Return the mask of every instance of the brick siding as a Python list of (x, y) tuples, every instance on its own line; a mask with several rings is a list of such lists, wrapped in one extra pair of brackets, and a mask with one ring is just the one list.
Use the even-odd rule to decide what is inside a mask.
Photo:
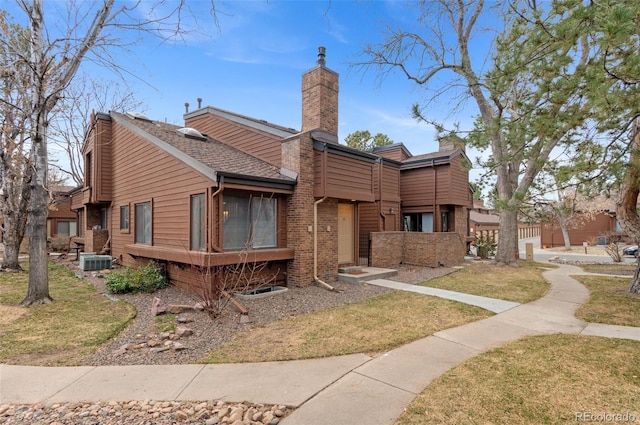
[(460, 234), (453, 232), (437, 232), (433, 233), (411, 232), (373, 232), (371, 236), (371, 267), (393, 268), (401, 264), (407, 264), (431, 267), (435, 267), (441, 264), (449, 267), (463, 263), (466, 252), (466, 240)]

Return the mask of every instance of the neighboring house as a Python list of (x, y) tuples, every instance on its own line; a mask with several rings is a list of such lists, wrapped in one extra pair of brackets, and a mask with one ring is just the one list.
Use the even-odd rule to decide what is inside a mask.
[[(586, 242), (590, 245), (605, 245), (616, 239), (624, 239), (626, 235), (617, 222), (615, 211), (611, 210), (599, 212), (583, 221), (577, 226), (568, 228), (569, 239), (572, 245), (582, 245)], [(551, 222), (545, 222), (541, 223), (541, 245), (544, 247), (560, 247), (566, 245), (562, 233), (562, 231), (556, 219)]]
[(74, 187), (59, 186), (51, 187), (51, 200), (48, 207), (47, 228), (47, 239), (58, 237), (67, 238), (76, 236), (77, 232), (77, 213), (71, 209), (71, 192)]
[[(497, 243), (499, 236), (499, 223), (500, 215), (490, 208), (485, 207), (484, 202), (480, 200), (474, 200), (474, 208), (469, 212), (470, 222), (469, 235), (473, 239), (479, 236), (490, 239)], [(541, 228), (539, 223), (533, 223), (519, 222), (518, 227), (518, 239), (525, 239), (540, 236), (540, 232)]]
[(471, 237), (475, 239), (477, 237), (491, 238), (493, 241), (497, 241), (499, 230), (499, 220), (500, 216), (492, 209), (486, 208), (483, 201), (474, 200), (474, 209), (469, 213), (470, 219), (470, 226), (469, 233)]
[[(142, 264), (152, 259), (164, 264), (171, 280), (183, 288), (198, 284), (194, 269), (205, 270), (212, 266), (231, 265), (243, 262), (268, 262), (268, 272), (276, 275), (278, 283), (304, 286), (314, 282), (335, 280), (339, 267), (358, 265), (368, 249), (364, 234), (371, 238), (383, 233), (422, 236), (438, 252), (427, 258), (424, 250), (417, 250), (418, 262), (435, 265), (445, 260), (449, 265), (461, 262), (466, 252), (468, 209), (472, 205), (467, 173), (459, 165), (465, 157), (463, 150), (457, 148), (423, 156), (412, 157), (401, 144), (383, 152), (364, 152), (338, 144), (338, 75), (325, 66), (324, 51), (321, 47), (317, 65), (302, 75), (302, 130), (298, 131), (209, 106), (185, 114), (185, 128), (153, 120), (138, 114), (96, 113), (84, 147), (85, 169), (85, 186), (72, 194), (72, 207), (79, 215), (79, 236), (72, 239), (87, 251), (108, 252), (123, 264)], [(423, 227), (421, 232), (400, 232), (402, 223), (431, 213), (434, 233)], [(406, 158), (394, 159), (392, 149), (406, 150)], [(440, 249), (437, 235), (446, 235)]]
[[(75, 236), (77, 231), (77, 213), (71, 209), (71, 192), (74, 187), (60, 186), (52, 186), (50, 189), (50, 199), (48, 207), (47, 224), (47, 239), (50, 243), (54, 238), (69, 238)], [(20, 252), (28, 252), (28, 235), (25, 235), (20, 248)], [(68, 247), (69, 243), (65, 242), (57, 245), (61, 248)], [(0, 232), (0, 242), (2, 242), (2, 232)], [(2, 224), (2, 217), (0, 217), (0, 227)]]

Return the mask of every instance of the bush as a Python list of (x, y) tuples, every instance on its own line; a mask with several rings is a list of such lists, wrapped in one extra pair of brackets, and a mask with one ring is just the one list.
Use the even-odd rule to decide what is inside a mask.
[(481, 258), (486, 259), (495, 255), (497, 244), (491, 236), (487, 235), (477, 235), (475, 240), (475, 244), (477, 248), (477, 255)]
[(107, 275), (105, 284), (108, 290), (113, 293), (134, 293), (141, 292), (150, 293), (168, 286), (169, 282), (164, 276), (159, 267), (155, 262), (150, 262), (145, 266), (134, 270), (128, 267), (122, 272), (118, 272)]

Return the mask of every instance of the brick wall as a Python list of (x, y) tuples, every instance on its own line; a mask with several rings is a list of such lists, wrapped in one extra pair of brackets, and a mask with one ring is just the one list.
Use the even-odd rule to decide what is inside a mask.
[(99, 230), (86, 230), (84, 240), (85, 244), (84, 249), (85, 252), (96, 252), (97, 254), (101, 254), (101, 251), (108, 239), (109, 235), (108, 230), (104, 229)]
[(400, 264), (408, 264), (431, 267), (436, 267), (439, 263), (449, 266), (460, 264), (464, 261), (464, 257), (466, 253), (466, 239), (454, 232), (438, 232), (432, 233), (410, 232), (376, 232), (371, 234), (371, 266), (376, 267), (391, 268), (396, 267)]
[(313, 168), (313, 143), (308, 133), (304, 133), (282, 142), (282, 166), (298, 173), (298, 180), (294, 194), (289, 197), (287, 203), (287, 246), (295, 249), (294, 259), (289, 261), (287, 268), (287, 285), (307, 286), (313, 283), (313, 234), (308, 227), (313, 225), (313, 205), (314, 201), (313, 192), (314, 177)]
[(338, 74), (322, 65), (319, 65), (303, 74), (302, 81), (302, 131), (318, 130), (322, 130), (338, 135)]
[(327, 199), (318, 205), (318, 277), (326, 282), (336, 281), (338, 272), (338, 237), (337, 233), (338, 221), (338, 200), (334, 199)]

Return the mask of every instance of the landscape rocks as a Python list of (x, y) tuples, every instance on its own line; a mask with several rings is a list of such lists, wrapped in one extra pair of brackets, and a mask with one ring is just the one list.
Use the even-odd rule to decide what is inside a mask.
[(122, 356), (140, 349), (148, 348), (150, 352), (156, 354), (166, 352), (170, 350), (183, 352), (189, 348), (186, 345), (178, 341), (179, 339), (191, 336), (194, 334), (193, 329), (183, 326), (179, 326), (172, 332), (162, 332), (158, 334), (152, 334), (145, 338), (142, 334), (136, 335), (137, 338), (145, 340), (135, 343), (125, 343), (112, 352), (116, 356)]
[(143, 401), (128, 401), (114, 402), (53, 404), (48, 406), (43, 404), (25, 405), (0, 405), (0, 423), (12, 425), (17, 424), (48, 425), (84, 425), (155, 424), (164, 425), (168, 424), (245, 425), (276, 425), (285, 417), (293, 411), (286, 406), (280, 405), (273, 406), (247, 403), (228, 403), (221, 401), (209, 401), (205, 402), (193, 401), (162, 401), (147, 400)]

